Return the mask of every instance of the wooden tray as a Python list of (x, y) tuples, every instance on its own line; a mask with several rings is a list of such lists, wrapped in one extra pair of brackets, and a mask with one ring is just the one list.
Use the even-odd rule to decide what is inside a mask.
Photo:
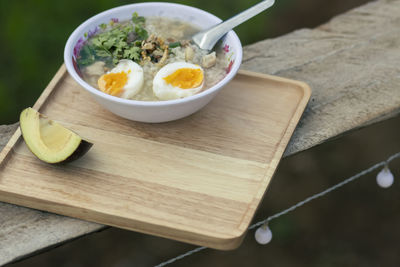
[(35, 108), (94, 143), (93, 148), (81, 159), (67, 165), (49, 165), (38, 160), (27, 148), (18, 129), (0, 154), (0, 201), (7, 202), (122, 228), (160, 236), (195, 244), (220, 249), (233, 249), (239, 246), (271, 179), (280, 159), (310, 97), (310, 88), (304, 83), (266, 75), (241, 71), (229, 85), (207, 106), (198, 113), (177, 121), (159, 124), (138, 123), (120, 118), (101, 107), (73, 80), (62, 66), (36, 103)]

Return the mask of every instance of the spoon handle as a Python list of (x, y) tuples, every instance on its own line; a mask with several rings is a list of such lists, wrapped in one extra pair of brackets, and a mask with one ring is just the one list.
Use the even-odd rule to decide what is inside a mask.
[(261, 2), (238, 14), (225, 21), (218, 24), (208, 29), (198, 33), (192, 37), (193, 41), (202, 49), (208, 50), (212, 50), (212, 49), (216, 43), (222, 36), (235, 27), (267, 9), (274, 4), (275, 0), (265, 0)]

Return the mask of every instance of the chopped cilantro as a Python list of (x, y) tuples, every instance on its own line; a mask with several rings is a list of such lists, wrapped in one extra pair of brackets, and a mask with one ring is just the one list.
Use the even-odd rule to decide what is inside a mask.
[(78, 62), (79, 62), (79, 64), (84, 66), (92, 64), (95, 60), (95, 53), (92, 47), (90, 46), (85, 45), (80, 52), (80, 58)]
[(119, 22), (116, 20), (111, 20), (114, 22), (109, 26), (103, 23), (99, 25), (100, 32), (87, 40), (80, 52), (78, 59), (78, 64), (84, 66), (89, 65), (100, 59), (107, 62), (111, 62), (114, 64), (118, 64), (119, 60), (124, 59), (131, 59), (137, 62), (141, 61), (141, 56), (142, 48), (141, 50), (142, 41), (148, 39), (148, 33), (145, 29), (145, 18), (133, 12), (131, 21)]
[(139, 16), (137, 12), (134, 12), (132, 15), (132, 22), (137, 25), (142, 25), (142, 27), (145, 22), (145, 18), (141, 16)]
[(98, 26), (103, 30), (105, 30), (107, 28), (107, 24), (103, 23)]
[(141, 49), (139, 47), (133, 46), (128, 49), (124, 50), (123, 58), (128, 58), (133, 60), (136, 61), (140, 60), (140, 55)]
[(144, 40), (148, 38), (148, 33), (144, 28), (137, 25), (135, 25), (135, 30), (136, 34), (140, 37), (141, 40)]
[(104, 58), (111, 57), (114, 64), (118, 63), (120, 59), (127, 58), (131, 59), (135, 61), (140, 61), (141, 41), (130, 42), (128, 45), (127, 39), (129, 34), (134, 30), (139, 39), (143, 40), (147, 38), (147, 31), (141, 26), (135, 25), (135, 29), (131, 23), (123, 24), (115, 23), (112, 29), (98, 34), (89, 40), (88, 45), (93, 47), (93, 49), (97, 58)]
[(169, 44), (169, 48), (174, 48), (182, 46), (181, 45), (181, 43), (179, 42), (174, 42)]

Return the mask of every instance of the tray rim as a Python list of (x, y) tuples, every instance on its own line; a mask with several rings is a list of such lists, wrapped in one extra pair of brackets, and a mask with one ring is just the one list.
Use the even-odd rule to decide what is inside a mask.
[[(248, 227), (262, 201), (284, 152), (309, 100), (311, 96), (311, 88), (304, 82), (276, 76), (244, 70), (239, 70), (237, 74), (276, 81), (282, 83), (288, 83), (300, 88), (303, 94), (300, 99), (290, 119), (280, 141), (277, 145), (277, 149), (273, 153), (274, 157), (269, 163), (266, 169), (258, 191), (254, 195), (236, 230), (229, 238), (220, 238), (213, 236), (186, 231), (181, 229), (177, 230), (168, 226), (163, 226), (164, 230), (155, 233), (142, 227), (140, 230), (134, 229), (136, 231), (153, 235), (169, 238), (176, 240), (203, 245), (223, 250), (228, 250), (237, 248), (241, 243), (248, 229)], [(63, 77), (68, 73), (63, 63), (42, 93), (33, 106), (33, 108), (39, 110), (45, 105), (47, 100)], [(13, 152), (14, 147), (22, 138), (19, 125), (14, 133), (3, 149), (0, 153), (0, 171), (5, 167)], [(52, 203), (53, 208), (42, 209), (65, 216), (71, 216), (66, 213), (62, 214), (58, 212), (60, 207), (64, 207), (68, 205), (57, 203)], [(19, 201), (9, 201), (11, 203), (37, 209), (36, 205), (32, 205), (27, 201), (21, 200)], [(16, 195), (12, 199), (18, 198), (18, 194), (0, 190), (5, 199), (10, 199), (6, 196)], [(181, 238), (182, 234), (196, 235), (196, 241), (194, 242), (189, 238)], [(110, 223), (106, 223), (109, 225), (129, 230), (134, 230), (128, 227)], [(98, 216), (91, 216), (88, 221), (104, 224), (98, 220), (91, 219)], [(172, 234), (174, 232), (181, 233), (178, 237)], [(33, 197), (32, 196), (31, 200), (42, 201)], [(250, 206), (255, 208), (251, 215), (249, 212), (253, 210)], [(90, 210), (92, 212), (99, 213), (101, 212)], [(117, 216), (108, 214), (108, 216), (117, 217)], [(77, 208), (74, 205), (69, 208)], [(77, 207), (82, 210), (87, 210), (82, 208)], [(77, 219), (83, 219), (84, 216)], [(161, 230), (159, 225), (156, 226)], [(281, 145), (284, 142), (285, 146)]]
[[(50, 95), (56, 87), (56, 86), (64, 75), (68, 72), (67, 71), (64, 62), (49, 83), (36, 101), (32, 108), (39, 110), (43, 106)], [(18, 126), (14, 133), (6, 144), (3, 149), (0, 153), (0, 171), (6, 163), (12, 153), (13, 148), (22, 136), (19, 125)], [(17, 123), (19, 124), (19, 121)]]
[[(258, 191), (254, 196), (249, 206), (256, 204), (256, 207), (254, 211), (254, 215), (256, 213), (258, 208), (261, 203), (280, 161), (295, 130), (297, 125), (300, 120), (307, 105), (311, 96), (312, 91), (309, 85), (304, 82), (276, 76), (244, 70), (241, 70), (237, 73), (241, 74), (260, 78), (264, 78), (280, 82), (296, 85), (302, 89), (303, 95), (297, 105), (296, 109), (293, 114), (291, 118), (288, 122), (288, 126), (285, 131), (274, 153), (273, 154), (277, 157), (272, 159), (265, 171), (264, 177)], [(242, 220), (242, 221), (238, 228), (245, 234), (250, 223), (254, 216), (246, 216), (249, 211), (249, 208), (243, 218), (250, 218)], [(281, 146), (282, 142), (287, 144), (285, 146)], [(258, 200), (258, 204), (254, 203)], [(264, 179), (269, 176), (269, 179)]]

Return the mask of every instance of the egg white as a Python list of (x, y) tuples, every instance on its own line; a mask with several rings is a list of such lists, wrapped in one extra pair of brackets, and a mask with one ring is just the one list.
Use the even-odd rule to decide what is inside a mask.
[(143, 75), (143, 71), (142, 67), (133, 61), (131, 60), (125, 59), (121, 59), (123, 60), (120, 60), (116, 67), (115, 67), (110, 71), (107, 73), (119, 73), (123, 71), (127, 74), (128, 79), (126, 83), (122, 89), (123, 91), (121, 95), (119, 97), (128, 99), (133, 97), (134, 96), (138, 93), (139, 93), (142, 88), (144, 81)]
[[(156, 96), (161, 100), (169, 100), (182, 98), (194, 95), (202, 90), (204, 83), (204, 71), (200, 66), (185, 62), (177, 62), (171, 63), (166, 65), (158, 71), (153, 80), (153, 91)], [(167, 83), (163, 78), (167, 77), (176, 71), (182, 68), (200, 69), (203, 74), (203, 80), (200, 86), (193, 88), (183, 89), (179, 87), (176, 87), (172, 85)]]

